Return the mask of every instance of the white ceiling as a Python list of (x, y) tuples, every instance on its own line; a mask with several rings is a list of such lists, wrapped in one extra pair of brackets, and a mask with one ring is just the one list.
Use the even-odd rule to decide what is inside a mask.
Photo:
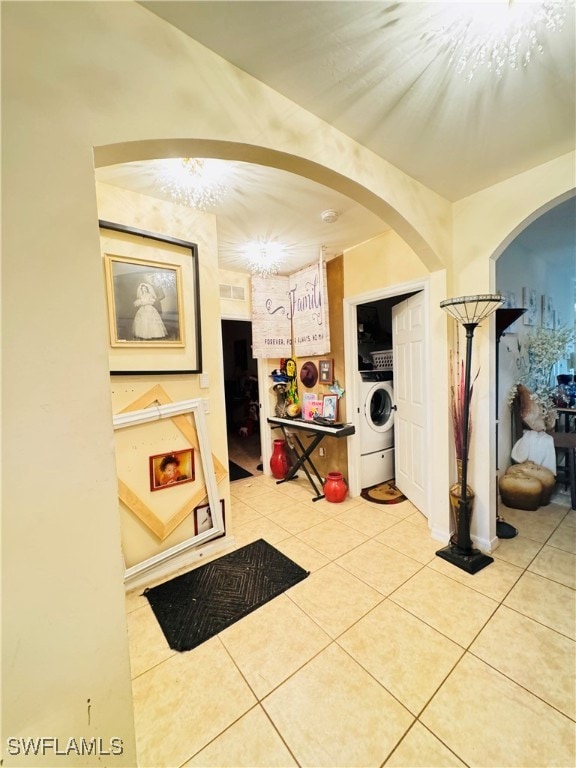
[[(222, 182), (227, 188), (218, 204), (205, 209), (217, 215), (218, 231), (219, 265), (223, 269), (247, 271), (247, 264), (241, 248), (249, 242), (262, 239), (286, 245), (281, 273), (288, 274), (317, 260), (323, 245), (326, 260), (342, 253), (345, 249), (376, 236), (387, 228), (386, 224), (374, 214), (339, 193), (297, 175), (280, 170), (247, 163), (214, 160), (212, 164), (224, 166)], [(170, 199), (170, 194), (162, 191), (162, 161), (144, 161), (104, 167), (96, 170), (97, 180), (163, 199)], [(336, 223), (328, 224), (321, 219), (321, 212), (334, 209), (340, 214)]]
[[(534, 55), (528, 67), (505, 68), (501, 77), (481, 67), (470, 80), (455, 71), (438, 33), (455, 14), (470, 14), (490, 10), (506, 10), (507, 0), (488, 0), (483, 3), (452, 2), (274, 1), (216, 1), (164, 0), (140, 4), (233, 63), (328, 122), (452, 202), (576, 148), (575, 22), (573, 0), (566, 0), (568, 16), (561, 31), (552, 32), (540, 27), (536, 33), (544, 51)], [(238, 253), (241, 243), (259, 236), (281, 240), (289, 244), (290, 258), (283, 271), (288, 272), (315, 259), (323, 244), (329, 257), (384, 230), (387, 224), (341, 195), (290, 173), (241, 163), (232, 163), (228, 194), (214, 210), (218, 217), (221, 267), (233, 269), (243, 268)], [(99, 169), (99, 180), (162, 197), (149, 163)], [(324, 224), (319, 213), (331, 207), (341, 213), (337, 224)], [(516, 0), (512, 7), (523, 6), (525, 0)]]

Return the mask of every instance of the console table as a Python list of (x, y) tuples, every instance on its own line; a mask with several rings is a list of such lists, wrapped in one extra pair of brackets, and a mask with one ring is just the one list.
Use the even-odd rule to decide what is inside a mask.
[[(338, 424), (327, 426), (296, 418), (269, 417), (267, 420), (273, 428), (280, 428), (287, 440), (287, 429), (292, 433), (290, 443), (298, 459), (289, 470), (285, 478), (277, 481), (277, 485), (293, 479), (300, 468), (304, 471), (315, 493), (313, 502), (325, 497), (322, 491), (323, 481), (311, 459), (311, 454), (325, 437), (343, 438), (355, 433), (355, 427), (351, 424)], [(310, 444), (305, 448), (298, 434), (292, 430), (298, 430), (313, 436)], [(317, 487), (311, 472), (316, 478), (320, 485), (320, 489)]]

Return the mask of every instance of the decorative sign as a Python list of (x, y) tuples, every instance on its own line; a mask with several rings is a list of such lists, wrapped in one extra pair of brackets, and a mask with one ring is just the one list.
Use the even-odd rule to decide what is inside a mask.
[(268, 278), (252, 277), (252, 354), (254, 358), (276, 358), (291, 357), (292, 353), (290, 298), (290, 277), (275, 276)]
[(296, 357), (306, 357), (330, 353), (330, 338), (328, 318), (328, 304), (326, 287), (326, 265), (317, 263), (290, 276), (290, 295), (292, 304), (294, 348)]
[(267, 278), (252, 277), (253, 358), (279, 358), (293, 356), (306, 357), (324, 354), (330, 352), (330, 338), (328, 318), (328, 303), (326, 285), (326, 269), (324, 264), (319, 263), (303, 269), (289, 277), (275, 276)]

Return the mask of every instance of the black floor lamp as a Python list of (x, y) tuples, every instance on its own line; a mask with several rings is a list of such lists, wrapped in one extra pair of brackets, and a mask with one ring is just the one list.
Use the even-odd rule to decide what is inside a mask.
[(466, 331), (466, 352), (462, 436), (462, 472), (460, 497), (458, 501), (459, 510), (456, 516), (456, 539), (440, 550), (435, 554), (472, 575), (493, 562), (493, 558), (472, 547), (470, 531), (472, 504), (468, 497), (467, 478), (470, 400), (471, 360), (473, 335), (477, 326), (494, 312), (503, 303), (503, 296), (499, 294), (485, 294), (483, 295), (465, 296), (446, 300), (440, 303), (440, 307), (462, 324)]

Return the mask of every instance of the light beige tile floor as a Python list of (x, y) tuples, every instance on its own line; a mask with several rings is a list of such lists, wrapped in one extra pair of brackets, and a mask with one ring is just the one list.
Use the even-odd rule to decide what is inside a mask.
[(328, 766), (332, 768), (448, 768), (454, 766), (491, 766), (501, 768), (572, 768), (576, 763), (575, 643), (576, 627), (574, 568), (576, 524), (566, 496), (535, 512), (505, 509), (504, 518), (520, 530), (517, 538), (501, 541), (493, 563), (473, 577), (437, 557), (424, 519), (409, 502), (386, 507), (351, 498), (344, 504), (312, 503), (305, 480), (277, 486), (272, 478), (260, 475), (232, 483), (232, 532), (237, 547), (262, 537), (311, 573), (307, 579), (189, 653), (176, 653), (169, 648), (140, 589), (127, 597), (139, 768), (181, 767), (258, 768)]

